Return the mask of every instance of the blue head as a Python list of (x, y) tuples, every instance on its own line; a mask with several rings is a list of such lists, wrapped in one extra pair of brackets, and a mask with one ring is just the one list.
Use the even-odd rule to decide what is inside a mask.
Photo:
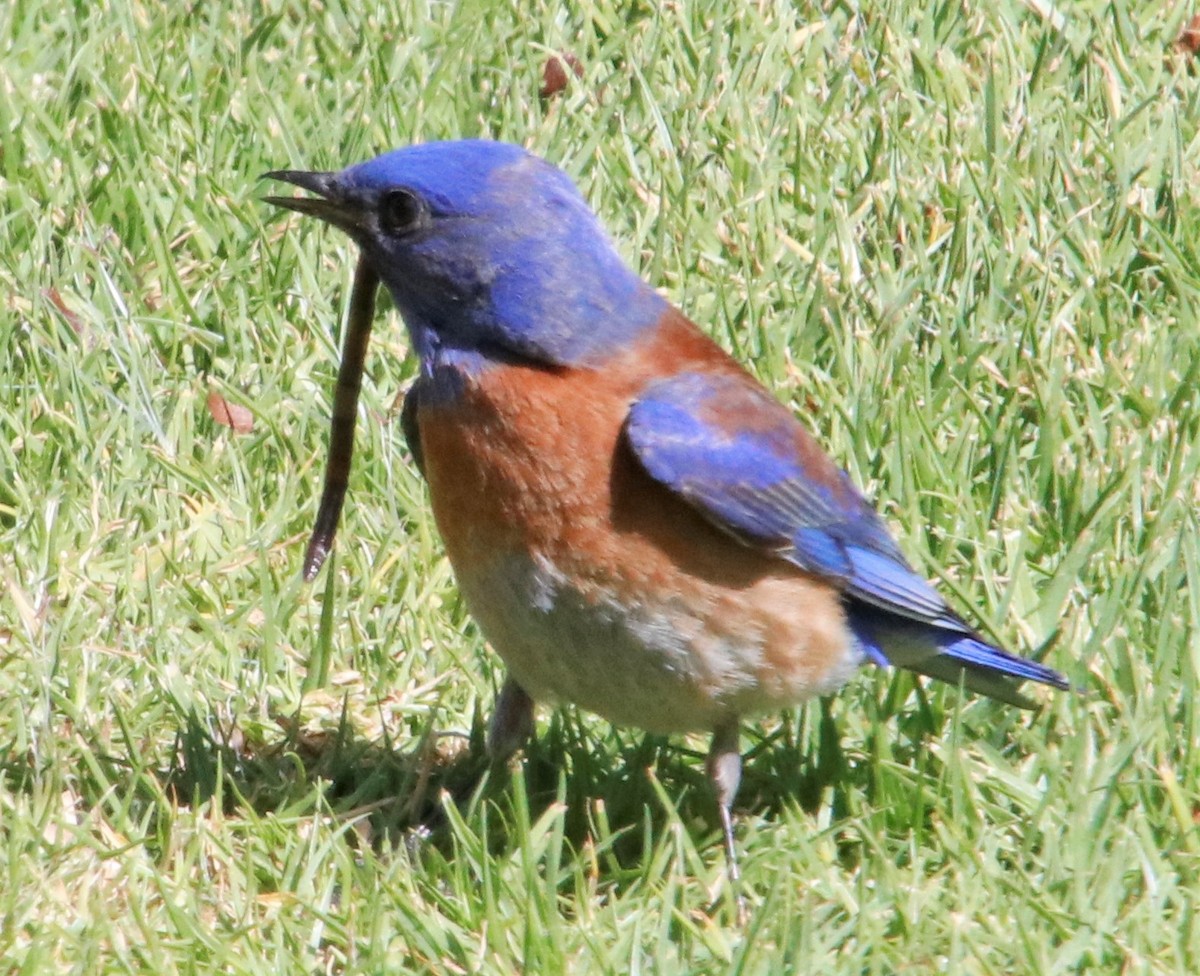
[(428, 365), (455, 353), (479, 354), (488, 359), (518, 359), (553, 365), (584, 365), (601, 360), (616, 345), (654, 324), (667, 305), (619, 257), (597, 220), (568, 177), (558, 169), (512, 144), (476, 140), (424, 144), (398, 150), (335, 173), (277, 171), (267, 176), (291, 182), (318, 195), (310, 198), (269, 197), (268, 202), (324, 219), (347, 232), (357, 242), (389, 290), (413, 336), (418, 353)]

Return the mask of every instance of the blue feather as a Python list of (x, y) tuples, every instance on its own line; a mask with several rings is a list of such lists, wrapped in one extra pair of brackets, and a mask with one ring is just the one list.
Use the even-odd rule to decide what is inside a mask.
[(983, 641), (909, 565), (878, 516), (787, 410), (744, 375), (684, 373), (653, 384), (631, 408), (626, 427), (627, 442), (649, 475), (679, 494), (712, 522), (749, 545), (768, 550), (837, 587), (845, 595), (848, 621), (865, 655), (877, 663), (901, 666), (1026, 707), (1032, 704), (1015, 690), (1015, 682), (1031, 680), (1066, 689), (1066, 679), (1048, 667), (1012, 655)]

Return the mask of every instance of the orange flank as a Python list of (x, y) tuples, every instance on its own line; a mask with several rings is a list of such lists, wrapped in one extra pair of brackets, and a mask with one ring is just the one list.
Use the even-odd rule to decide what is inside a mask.
[[(575, 701), (617, 722), (667, 731), (711, 728), (721, 717), (775, 709), (839, 686), (858, 662), (848, 643), (841, 600), (835, 589), (772, 554), (750, 549), (712, 525), (687, 503), (646, 474), (621, 435), (630, 406), (648, 384), (679, 371), (745, 376), (749, 395), (756, 393), (752, 378), (678, 312), (670, 311), (647, 339), (614, 356), (599, 369), (493, 366), (468, 379), (457, 400), (423, 407), (418, 418), (435, 516), (468, 604), (495, 648), (531, 695)], [(604, 673), (613, 668), (632, 670), (655, 697), (653, 711), (613, 690)], [(572, 627), (570, 616), (604, 615), (611, 604), (632, 615), (635, 635), (616, 635), (594, 625)], [(539, 598), (509, 587), (539, 587), (561, 612), (529, 610)], [(661, 658), (648, 664), (623, 658), (622, 640), (645, 644), (636, 651)], [(586, 652), (600, 661), (570, 660), (585, 649), (553, 647), (556, 638), (597, 644)], [(674, 696), (678, 706), (662, 708)]]

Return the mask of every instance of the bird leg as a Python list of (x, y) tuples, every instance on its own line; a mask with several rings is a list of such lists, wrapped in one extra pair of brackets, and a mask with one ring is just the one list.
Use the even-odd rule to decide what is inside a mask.
[[(732, 805), (740, 783), (741, 773), (741, 758), (739, 749), (738, 720), (734, 718), (718, 727), (714, 732), (712, 743), (706, 762), (706, 772), (715, 792), (722, 830), (729, 881), (736, 891), (740, 879), (732, 820)], [(739, 891), (738, 897), (740, 913), (741, 900)]]
[(487, 754), (494, 763), (504, 763), (528, 740), (533, 730), (533, 699), (511, 676), (506, 678), (495, 703), (495, 707), (488, 729), (486, 743)]
[(378, 274), (364, 257), (360, 257), (356, 269), (343, 341), (342, 352), (333, 404), (329, 448), (322, 495), (315, 526), (306, 551), (303, 566), (303, 578), (307, 581), (314, 579), (332, 547), (346, 493), (353, 449), (357, 404), (379, 282)]

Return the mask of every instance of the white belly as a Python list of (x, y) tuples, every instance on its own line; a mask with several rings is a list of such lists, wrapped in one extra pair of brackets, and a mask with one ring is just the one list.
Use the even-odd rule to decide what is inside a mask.
[(624, 598), (613, 585), (575, 584), (546, 558), (512, 557), (490, 563), (488, 571), (458, 576), (468, 606), (515, 679), (534, 699), (574, 703), (615, 723), (662, 733), (712, 729), (728, 718), (784, 707), (840, 688), (861, 662), (861, 653), (838, 618), (825, 625), (802, 611), (812, 585), (803, 580), (768, 576), (735, 595), (692, 581), (649, 599)]

